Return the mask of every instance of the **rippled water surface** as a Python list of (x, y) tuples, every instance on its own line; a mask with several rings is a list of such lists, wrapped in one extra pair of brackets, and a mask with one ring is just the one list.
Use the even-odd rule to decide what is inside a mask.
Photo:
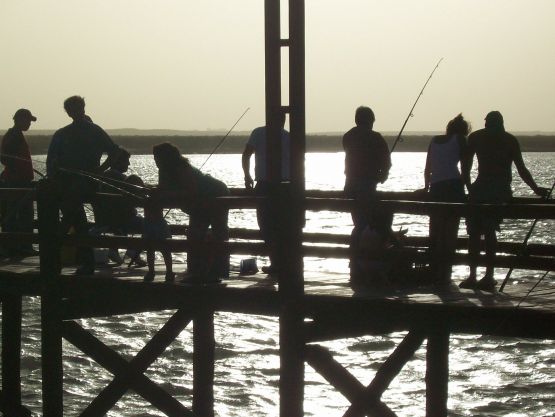
[[(480, 336), (452, 335), (450, 349), (449, 409), (452, 416), (555, 416), (555, 348), (553, 342), (522, 339), (505, 339)], [(274, 318), (222, 313), (216, 315), (217, 362), (215, 372), (215, 395), (217, 415), (231, 417), (278, 416), (278, 321)], [(172, 312), (160, 312), (135, 315), (82, 320), (82, 325), (91, 330), (103, 341), (130, 359), (163, 324)], [(64, 343), (64, 378), (66, 416), (78, 415), (111, 379), (111, 375), (68, 343)], [(364, 384), (369, 383), (378, 368), (405, 335), (401, 333), (378, 337), (364, 337), (325, 343), (337, 359)], [(189, 327), (147, 371), (147, 375), (188, 407), (191, 403), (192, 377), (192, 338)], [(24, 303), (23, 354), (23, 402), (39, 416), (41, 412), (40, 381), (40, 304), (37, 298), (26, 298)], [(425, 346), (423, 346), (386, 391), (383, 400), (400, 416), (423, 416), (425, 408)], [(305, 409), (307, 416), (341, 416), (349, 403), (308, 366), (306, 366)], [(331, 154), (308, 154), (306, 164), (307, 189), (341, 189), (343, 184), (343, 153)], [(390, 177), (382, 190), (414, 190), (423, 186), (424, 153), (395, 153)], [(218, 155), (211, 158), (204, 170), (223, 180), (231, 187), (243, 187), (240, 155)], [(331, 212), (307, 213), (306, 230), (334, 233), (350, 233), (350, 216)], [(539, 184), (551, 187), (555, 173), (553, 153), (525, 154), (525, 160)], [(159, 416), (164, 414), (155, 411), (136, 394), (128, 392), (108, 416)], [(410, 235), (427, 235), (427, 218), (419, 216), (399, 215), (395, 217), (395, 227), (407, 227)], [(347, 262), (342, 260), (305, 259), (305, 268), (309, 271), (347, 272)], [(132, 158), (132, 170), (149, 182), (157, 182), (157, 174), (151, 156), (138, 156)], [(522, 241), (531, 221), (505, 222), (499, 239)], [(254, 211), (231, 211), (229, 224), (233, 227), (256, 227)], [(553, 222), (541, 221), (531, 241), (553, 243), (555, 228)], [(516, 195), (531, 195), (531, 191), (516, 176), (513, 185)], [(535, 280), (542, 272), (524, 274), (514, 271), (514, 280)], [(174, 209), (170, 214), (170, 222), (183, 222), (185, 217)], [(206, 155), (191, 156), (192, 165), (200, 166), (206, 160)], [(454, 279), (461, 279), (467, 272), (466, 267), (456, 267)], [(555, 290), (552, 276), (541, 288)], [(505, 276), (506, 270), (498, 269), (498, 280)], [(175, 255), (176, 263), (183, 259)]]

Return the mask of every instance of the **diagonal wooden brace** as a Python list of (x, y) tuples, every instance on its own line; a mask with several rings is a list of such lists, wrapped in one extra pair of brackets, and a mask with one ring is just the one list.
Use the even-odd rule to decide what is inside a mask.
[(102, 391), (96, 403), (89, 406), (81, 415), (94, 416), (103, 416), (130, 387), (155, 407), (169, 416), (192, 416), (192, 412), (149, 379), (142, 374), (148, 367), (180, 333), (190, 321), (189, 314), (179, 309), (153, 338), (137, 355), (132, 361), (128, 362), (75, 322), (69, 321), (63, 323), (63, 334), (64, 338), (88, 355), (106, 369), (115, 375), (115, 379)]

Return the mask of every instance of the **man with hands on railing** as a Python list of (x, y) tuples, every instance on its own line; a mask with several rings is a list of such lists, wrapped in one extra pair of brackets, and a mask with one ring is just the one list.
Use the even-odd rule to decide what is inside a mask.
[[(531, 174), (525, 165), (518, 141), (514, 136), (505, 131), (503, 117), (499, 111), (491, 111), (485, 118), (485, 128), (472, 133), (468, 138), (467, 162), (463, 165), (463, 178), (469, 190), (469, 203), (505, 203), (510, 202), (512, 195), (511, 185), (512, 177), (512, 164), (514, 163), (521, 178), (538, 196), (545, 198), (549, 192), (548, 188), (539, 187), (535, 182)], [(493, 291), (496, 284), (493, 274), (497, 243), (497, 238), (496, 234), (503, 219), (497, 215), (472, 215), (467, 218), (467, 229), (469, 236), (470, 276), (460, 284), (460, 288), (469, 288)], [(476, 260), (480, 252), (480, 244), (481, 234), (485, 239), (486, 261), (486, 273), (479, 282), (476, 276), (477, 264)], [(471, 184), (470, 173), (472, 165), (475, 154), (478, 161), (478, 175), (475, 181)]]

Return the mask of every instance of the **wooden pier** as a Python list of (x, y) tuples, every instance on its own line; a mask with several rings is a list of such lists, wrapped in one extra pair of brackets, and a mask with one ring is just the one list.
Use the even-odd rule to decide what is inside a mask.
[[(217, 342), (214, 335), (214, 312), (226, 312), (280, 317), (280, 415), (289, 416), (291, 406), (299, 416), (303, 413), (304, 365), (309, 364), (352, 403), (344, 415), (395, 416), (381, 398), (388, 386), (423, 342), (427, 340), (426, 416), (447, 416), (449, 338), (451, 333), (461, 333), (546, 339), (555, 339), (555, 295), (525, 296), (530, 287), (512, 285), (508, 293), (491, 293), (458, 289), (456, 285), (437, 287), (426, 285), (355, 291), (350, 287), (348, 274), (301, 273), (300, 281), (291, 281), (291, 275), (282, 273), (277, 279), (260, 275), (245, 276), (233, 275), (221, 285), (195, 286), (181, 283), (143, 282), (143, 271), (118, 267), (102, 270), (90, 277), (74, 277), (72, 268), (63, 268), (59, 274), (61, 245), (89, 245), (97, 247), (166, 247), (175, 252), (185, 252), (191, 247), (186, 239), (177, 237), (171, 240), (146, 242), (138, 238), (112, 236), (79, 238), (59, 235), (55, 195), (42, 193), (38, 187), (39, 233), (17, 237), (40, 244), (40, 257), (0, 265), (0, 291), (2, 302), (2, 409), (6, 416), (28, 415), (21, 401), (20, 359), (21, 301), (24, 296), (41, 296), (42, 310), (43, 416), (64, 416), (63, 386), (62, 339), (67, 340), (111, 373), (114, 379), (80, 415), (85, 416), (104, 416), (129, 389), (135, 392), (167, 416), (214, 416), (214, 355)], [(78, 319), (164, 310), (172, 311), (166, 323), (132, 360), (127, 361), (78, 323)], [(319, 342), (368, 335), (381, 335), (399, 331), (407, 332), (404, 339), (379, 369), (373, 381), (367, 385), (355, 379)], [(193, 328), (193, 394), (188, 408), (143, 374), (185, 328), (192, 324)], [(425, 214), (446, 210), (466, 215), (476, 210), (497, 210), (512, 218), (555, 218), (555, 204), (537, 201), (492, 207), (399, 200), (400, 194), (386, 192), (378, 203), (397, 212)], [(524, 256), (518, 244), (501, 242), (496, 266), (554, 271), (555, 267), (555, 245), (531, 245)], [(303, 256), (348, 257), (347, 236), (322, 234), (301, 234), (300, 238), (311, 245), (302, 245), (297, 256), (302, 261)], [(304, 209), (349, 211), (354, 202), (334, 193), (307, 192), (300, 201)], [(256, 230), (231, 230), (231, 240), (225, 247), (234, 254), (267, 254)], [(436, 262), (428, 255), (426, 238), (408, 237), (407, 244), (397, 255), (422, 263)], [(221, 198), (217, 203), (236, 208), (255, 208), (259, 200), (236, 191), (234, 196)], [(29, 190), (2, 190), (0, 198), (14, 198)], [(457, 254), (455, 263), (464, 264), (469, 260), (463, 251)], [(114, 195), (99, 195), (95, 198), (118, 199), (127, 197)], [(1, 241), (14, 240), (14, 235), (0, 234)], [(183, 234), (184, 226), (174, 226), (174, 232)], [(465, 240), (460, 238), (459, 247), (464, 248)], [(175, 200), (168, 207), (179, 206)]]

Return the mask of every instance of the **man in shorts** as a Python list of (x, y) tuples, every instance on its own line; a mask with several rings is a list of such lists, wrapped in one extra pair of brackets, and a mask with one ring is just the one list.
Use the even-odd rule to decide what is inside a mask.
[[(468, 137), (468, 144), (467, 163), (463, 165), (463, 178), (469, 190), (469, 203), (507, 203), (511, 201), (512, 195), (511, 185), (512, 177), (512, 164), (514, 163), (521, 178), (539, 197), (547, 197), (549, 190), (538, 186), (524, 163), (518, 140), (512, 135), (505, 131), (503, 118), (500, 112), (492, 111), (485, 117), (485, 128), (474, 132)], [(460, 287), (493, 291), (496, 284), (493, 274), (497, 243), (496, 231), (500, 230), (501, 216), (495, 215), (474, 215), (467, 218), (467, 231), (469, 236), (470, 274), (468, 278), (461, 282)], [(486, 263), (486, 273), (479, 282), (476, 275), (477, 261), (480, 251), (480, 239), (483, 234), (485, 241)], [(478, 161), (478, 175), (475, 181), (470, 185), (470, 173), (472, 166), (475, 154)]]

